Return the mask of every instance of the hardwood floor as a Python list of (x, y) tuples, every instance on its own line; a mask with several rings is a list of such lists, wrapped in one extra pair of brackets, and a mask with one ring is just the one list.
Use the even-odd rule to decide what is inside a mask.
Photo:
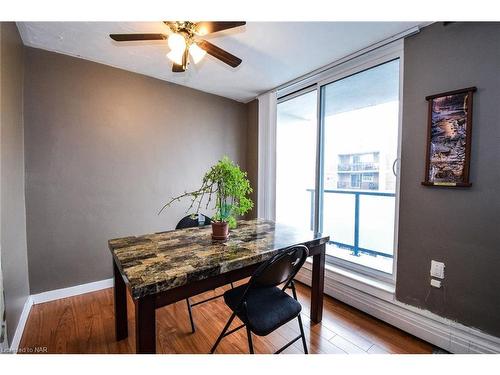
[[(69, 353), (134, 353), (135, 344), (134, 331), (133, 302), (128, 298), (129, 315), (128, 320), (130, 337), (117, 343), (114, 338), (113, 295), (111, 288), (100, 291), (63, 299), (33, 306), (26, 325), (20, 346), (26, 352)], [(299, 299), (303, 306), (303, 319), (310, 353), (345, 354), (417, 353), (432, 353), (432, 345), (329, 297), (325, 296), (323, 319), (321, 324), (311, 325), (309, 318), (309, 305), (310, 289), (298, 283)], [(191, 334), (186, 302), (182, 301), (157, 310), (157, 352), (162, 353), (208, 353), (231, 313), (220, 298), (193, 308), (193, 313), (197, 330), (195, 334)], [(298, 324), (296, 319), (266, 337), (254, 336), (254, 348), (256, 353), (272, 353), (299, 334)], [(248, 349), (245, 330), (243, 329), (223, 339), (216, 353), (248, 353)], [(284, 353), (303, 353), (300, 340), (284, 351)], [(193, 297), (193, 301), (212, 296), (214, 292), (208, 292), (201, 296)], [(215, 293), (221, 293), (223, 289), (218, 289)], [(235, 320), (234, 327), (241, 322)]]

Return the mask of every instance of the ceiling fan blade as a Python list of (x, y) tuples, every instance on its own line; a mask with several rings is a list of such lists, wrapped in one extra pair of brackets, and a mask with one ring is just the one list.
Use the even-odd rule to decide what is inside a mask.
[(243, 26), (247, 23), (244, 21), (203, 21), (196, 23), (196, 30), (199, 35), (204, 35), (221, 31), (242, 26)]
[(242, 61), (241, 59), (220, 48), (209, 42), (205, 40), (197, 41), (197, 45), (204, 50), (209, 54), (227, 64), (234, 68), (240, 65)]
[(131, 41), (136, 41), (157, 40), (164, 40), (168, 37), (164, 34), (152, 33), (142, 34), (136, 33), (138, 34), (109, 34), (110, 38), (118, 42)]

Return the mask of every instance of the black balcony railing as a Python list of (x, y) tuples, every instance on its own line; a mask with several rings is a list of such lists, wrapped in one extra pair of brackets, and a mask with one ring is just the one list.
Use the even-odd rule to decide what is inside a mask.
[[(354, 255), (358, 256), (362, 253), (381, 256), (389, 258), (393, 258), (393, 255), (382, 252), (375, 249), (367, 249), (359, 246), (360, 204), (360, 196), (372, 196), (391, 197), (395, 197), (395, 193), (369, 191), (349, 190), (339, 190), (324, 190), (324, 194), (345, 194), (354, 195), (355, 204), (354, 211), (355, 209), (354, 222), (354, 239), (353, 244), (348, 244), (335, 241), (335, 233), (329, 235), (331, 239), (329, 243), (345, 249), (351, 250)], [(310, 224), (311, 230), (313, 230), (314, 222), (314, 203), (315, 199), (314, 195), (315, 189), (307, 189), (310, 193), (311, 215)]]

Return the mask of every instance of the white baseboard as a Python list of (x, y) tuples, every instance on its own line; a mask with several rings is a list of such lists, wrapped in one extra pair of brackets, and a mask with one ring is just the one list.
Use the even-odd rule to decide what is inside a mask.
[[(500, 338), (485, 333), (478, 330), (439, 316), (428, 311), (416, 308), (394, 300), (391, 301), (362, 291), (340, 282), (325, 274), (325, 293), (339, 300), (424, 340), (452, 353), (500, 353)], [(309, 285), (311, 282), (311, 270), (303, 267), (295, 279)]]
[(16, 328), (12, 342), (10, 346), (10, 353), (17, 353), (19, 346), (24, 330), (33, 302), (32, 296), (28, 296), (23, 307), (19, 320), (18, 324)]
[(56, 290), (49, 291), (29, 296), (26, 301), (23, 308), (10, 348), (10, 353), (17, 353), (19, 346), (25, 327), (31, 308), (34, 305), (43, 303), (55, 300), (74, 296), (96, 291), (108, 288), (113, 287), (113, 278), (103, 280), (80, 285)]
[(40, 293), (31, 296), (33, 300), (33, 304), (39, 304), (55, 300), (74, 296), (96, 291), (108, 288), (113, 287), (113, 278), (103, 280), (84, 284), (78, 285), (71, 287), (54, 290)]

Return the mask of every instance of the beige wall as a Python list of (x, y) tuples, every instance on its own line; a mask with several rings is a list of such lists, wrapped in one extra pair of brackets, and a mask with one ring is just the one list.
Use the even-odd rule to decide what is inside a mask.
[[(32, 48), (26, 48), (25, 91), (26, 195), (30, 291), (34, 293), (105, 279), (112, 277), (111, 259), (106, 242), (110, 238), (172, 229), (185, 212), (189, 202), (175, 205), (159, 217), (157, 213), (162, 204), (172, 196), (197, 187), (206, 169), (225, 154), (246, 168), (247, 106), (228, 99), (92, 62)], [(165, 70), (170, 67), (165, 60)]]
[(0, 89), (1, 93), (0, 108), (0, 126), (1, 194), (1, 229), (0, 236), (1, 254), (8, 334), (9, 342), (11, 342), (25, 302), (29, 293), (27, 264), (25, 206), (24, 162), (23, 127), (23, 46), (15, 23), (1, 23), (0, 45), (1, 49), (1, 58)]

